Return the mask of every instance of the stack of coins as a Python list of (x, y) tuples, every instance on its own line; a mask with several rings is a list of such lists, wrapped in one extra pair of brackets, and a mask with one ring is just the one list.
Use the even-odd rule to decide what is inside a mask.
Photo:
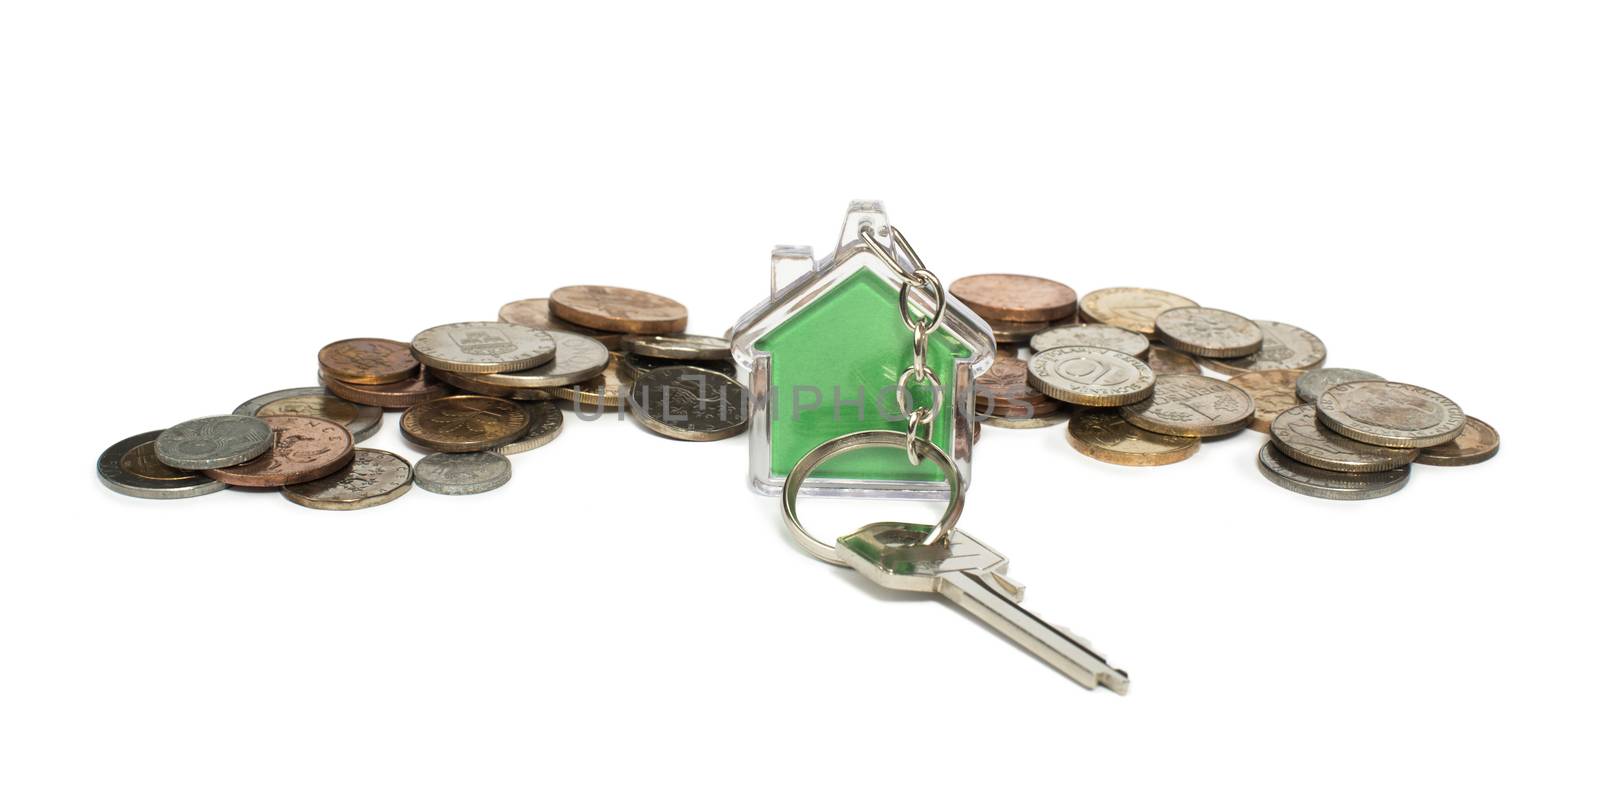
[(1026, 343), (1030, 337), (1054, 325), (1074, 320), (1078, 312), (1077, 294), (1072, 288), (1062, 283), (1038, 277), (1010, 274), (983, 274), (960, 278), (950, 285), (949, 292), (990, 325), (997, 343), (1006, 348)]

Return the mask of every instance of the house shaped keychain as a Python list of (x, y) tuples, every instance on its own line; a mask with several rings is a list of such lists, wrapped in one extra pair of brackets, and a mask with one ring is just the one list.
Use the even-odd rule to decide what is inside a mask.
[[(881, 202), (855, 202), (848, 211), (836, 251), (818, 263), (807, 247), (778, 247), (772, 253), (770, 297), (745, 314), (731, 332), (733, 355), (751, 396), (749, 470), (751, 487), (762, 494), (777, 495), (795, 464), (816, 446), (853, 431), (907, 429), (900, 388), (917, 395), (912, 406), (934, 408), (926, 439), (952, 457), (963, 480), (969, 480), (974, 424), (974, 380), (992, 364), (996, 345), (989, 326), (952, 297), (940, 315), (926, 290), (908, 289), (906, 275), (915, 272), (915, 256), (897, 247)], [(948, 481), (930, 461), (913, 465), (904, 452), (881, 449), (855, 452), (831, 461), (805, 481), (806, 494), (932, 497), (949, 491)], [(902, 319), (901, 296), (920, 318), (940, 320), (926, 338), (926, 366), (934, 375), (941, 396), (933, 399), (931, 385), (904, 385), (904, 375), (912, 361), (913, 332)], [(885, 255), (900, 265), (892, 268)]]

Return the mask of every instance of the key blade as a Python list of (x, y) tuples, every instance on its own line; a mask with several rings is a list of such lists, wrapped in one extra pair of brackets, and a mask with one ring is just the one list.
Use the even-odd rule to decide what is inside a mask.
[(1129, 685), (1127, 673), (1110, 665), (1103, 657), (1073, 637), (1041, 619), (1007, 597), (1005, 592), (989, 582), (989, 574), (972, 571), (942, 573), (936, 592), (997, 630), (1083, 687), (1091, 689), (1101, 685), (1120, 695), (1126, 695)]

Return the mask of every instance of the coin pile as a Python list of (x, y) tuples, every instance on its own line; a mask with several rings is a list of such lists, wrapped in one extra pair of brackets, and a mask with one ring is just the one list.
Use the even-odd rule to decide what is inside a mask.
[[(990, 371), (978, 379), (976, 409), (985, 424), (1016, 429), (1067, 423), (1067, 443), (1088, 457), (1119, 465), (1150, 466), (1179, 462), (1198, 452), (1201, 441), (1229, 436), (1247, 427), (1270, 437), (1257, 453), (1258, 470), (1276, 485), (1310, 496), (1333, 499), (1375, 498), (1393, 493), (1407, 484), (1411, 464), (1466, 465), (1492, 458), (1500, 443), (1495, 430), (1438, 393), (1356, 369), (1322, 368), (1328, 352), (1318, 336), (1288, 323), (1251, 319), (1162, 290), (1125, 287), (1098, 289), (1077, 300), (1074, 290), (1056, 281), (1014, 275), (977, 275), (954, 282), (951, 292), (996, 328), (996, 340), (1006, 342)], [(1052, 318), (1023, 338), (1014, 331), (1025, 319)], [(1076, 317), (1060, 313), (1070, 296)], [(1205, 369), (1227, 377), (1226, 381), (1203, 374)]]
[[(103, 484), (118, 493), (145, 498), (186, 498), (212, 493), (230, 486), (277, 488), (292, 502), (315, 509), (346, 510), (382, 505), (405, 494), (413, 483), (436, 494), (463, 495), (486, 492), (507, 483), (512, 474), (509, 456), (545, 446), (562, 432), (564, 401), (576, 412), (630, 411), (640, 427), (670, 439), (703, 441), (739, 435), (747, 425), (747, 394), (735, 379), (728, 340), (685, 334), (687, 310), (675, 301), (646, 292), (605, 286), (568, 286), (543, 299), (526, 299), (503, 305), (497, 321), (468, 321), (434, 326), (417, 333), (409, 343), (381, 338), (352, 338), (329, 343), (317, 353), (319, 386), (274, 391), (247, 401), (229, 415), (200, 418), (122, 440), (102, 453), (97, 467)], [(355, 446), (377, 432), (385, 409), (402, 411), (398, 430), (408, 442), (432, 452), (413, 464), (391, 452)]]

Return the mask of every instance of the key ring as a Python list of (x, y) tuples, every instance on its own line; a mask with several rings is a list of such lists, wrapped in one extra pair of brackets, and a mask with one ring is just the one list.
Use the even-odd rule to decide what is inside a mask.
[(944, 513), (920, 544), (929, 545), (941, 542), (954, 527), (962, 512), (965, 495), (964, 487), (953, 460), (939, 447), (919, 437), (908, 438), (905, 433), (885, 430), (870, 430), (846, 434), (823, 443), (804, 456), (792, 469), (784, 484), (782, 500), (785, 523), (794, 541), (814, 557), (834, 565), (845, 566), (845, 561), (838, 556), (833, 545), (818, 539), (804, 528), (797, 516), (797, 498), (804, 481), (819, 466), (838, 455), (865, 448), (914, 448), (920, 456), (933, 460), (951, 486), (949, 503)]

